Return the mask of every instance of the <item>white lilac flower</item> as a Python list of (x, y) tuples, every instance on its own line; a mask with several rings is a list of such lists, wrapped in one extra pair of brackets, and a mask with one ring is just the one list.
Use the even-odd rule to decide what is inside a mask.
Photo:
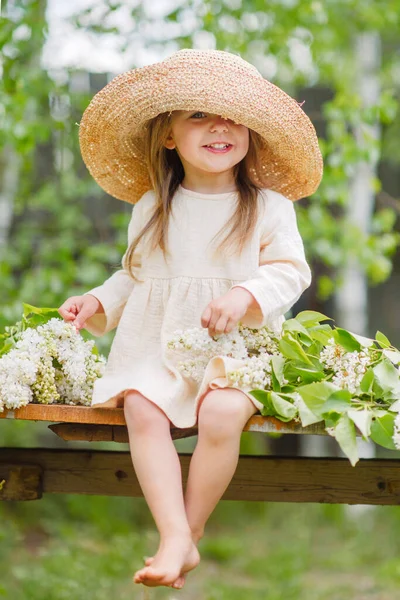
[[(213, 338), (209, 336), (207, 328), (192, 328), (184, 330), (176, 330), (169, 340), (167, 346), (176, 356), (189, 357), (184, 360), (180, 360), (177, 365), (178, 369), (186, 376), (196, 381), (201, 382), (208, 363), (215, 356), (225, 356), (245, 361), (242, 367), (227, 374), (230, 384), (236, 387), (240, 385), (250, 387), (268, 389), (271, 384), (270, 374), (271, 370), (270, 361), (271, 354), (280, 354), (277, 343), (272, 336), (277, 335), (264, 328), (258, 330), (250, 329), (240, 325), (229, 333), (217, 335)], [(255, 350), (259, 354), (254, 356)]]
[(12, 409), (28, 404), (33, 399), (33, 391), (31, 387), (35, 382), (45, 350), (41, 336), (34, 330), (29, 329), (23, 332), (21, 339), (17, 341), (14, 347), (6, 354), (0, 358), (0, 411), (3, 412), (4, 407)]
[(49, 404), (59, 399), (59, 395), (57, 391), (55, 377), (55, 369), (53, 365), (53, 358), (49, 355), (44, 355), (39, 363), (35, 381), (31, 386), (34, 394), (34, 400), (40, 403)]
[(245, 387), (255, 389), (271, 389), (271, 363), (270, 365), (271, 355), (264, 353), (258, 356), (252, 356), (244, 360), (244, 365), (235, 370), (227, 372), (227, 377), (228, 383), (234, 387)]
[(201, 382), (208, 362), (215, 356), (222, 355), (238, 359), (244, 358), (248, 356), (243, 339), (237, 330), (211, 338), (208, 333), (208, 330), (199, 328), (190, 328), (185, 330), (176, 330), (173, 335), (168, 341), (167, 346), (176, 356), (189, 357), (184, 360), (178, 361), (177, 368), (181, 371), (183, 375), (192, 379), (197, 382)]
[(93, 382), (103, 373), (106, 360), (102, 357), (98, 357), (92, 352), (94, 341), (84, 341), (82, 337), (76, 333), (73, 327), (58, 319), (52, 319), (42, 326), (41, 332), (52, 348), (53, 355), (61, 366), (57, 376), (57, 390), (64, 403), (89, 405), (91, 401)]
[(93, 354), (94, 341), (86, 341), (78, 334), (73, 326), (57, 318), (53, 318), (43, 325), (33, 328), (28, 328), (20, 334), (20, 338), (9, 352), (0, 358), (0, 411), (21, 407), (33, 401), (50, 404), (59, 401), (71, 404), (90, 404), (94, 381), (103, 374), (106, 358)]
[(180, 361), (178, 364), (178, 368), (182, 373), (186, 377), (193, 379), (194, 381), (201, 382), (209, 359), (201, 359), (199, 356), (195, 359), (190, 359), (186, 361)]
[(397, 449), (400, 449), (400, 413), (397, 413), (396, 417), (394, 421), (394, 432), (392, 438), (395, 445)]
[(277, 338), (278, 337), (277, 333), (270, 331), (266, 326), (259, 329), (251, 329), (239, 324), (238, 328), (240, 334), (243, 338), (248, 351), (257, 350), (259, 353), (280, 354)]
[(214, 338), (210, 337), (207, 329), (197, 328), (191, 328), (184, 330), (176, 330), (167, 343), (169, 349), (179, 353), (190, 354), (191, 357), (207, 357), (212, 358), (213, 356), (222, 355), (240, 359), (248, 356), (245, 344), (243, 338), (236, 329), (229, 333), (219, 335)]
[(347, 352), (331, 338), (320, 354), (320, 360), (326, 367), (334, 372), (332, 383), (342, 389), (348, 389), (351, 393), (355, 393), (370, 363), (370, 357), (368, 353), (368, 348), (364, 348), (359, 352)]
[(298, 392), (294, 392), (293, 397), (293, 403), (296, 407), (298, 410), (302, 405), (302, 397)]

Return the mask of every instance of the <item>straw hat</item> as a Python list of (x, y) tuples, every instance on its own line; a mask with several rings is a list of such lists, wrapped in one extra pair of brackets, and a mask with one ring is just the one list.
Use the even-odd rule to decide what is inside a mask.
[(278, 87), (263, 78), (255, 67), (240, 57), (225, 51), (185, 49), (176, 52), (162, 62), (131, 70), (117, 76), (95, 95), (83, 114), (79, 130), (80, 145), (83, 159), (92, 176), (105, 191), (120, 200), (135, 204), (151, 186), (143, 151), (144, 122), (163, 112), (179, 110), (198, 110), (220, 115), (257, 132), (265, 143), (259, 155), (259, 167), (251, 173), (252, 179), (261, 187), (275, 190), (294, 201), (312, 194), (317, 189), (322, 177), (323, 163), (314, 126), (297, 102)]

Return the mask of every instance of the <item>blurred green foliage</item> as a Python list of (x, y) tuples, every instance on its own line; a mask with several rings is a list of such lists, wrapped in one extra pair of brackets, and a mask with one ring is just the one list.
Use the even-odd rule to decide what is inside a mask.
[[(202, 559), (199, 566), (187, 575), (186, 583), (179, 596), (183, 600), (271, 600), (356, 600), (392, 600), (396, 595), (400, 581), (397, 556), (400, 550), (400, 525), (397, 507), (376, 507), (367, 512), (349, 513), (344, 505), (231, 502), (221, 503), (211, 517), (199, 548)], [(0, 596), (12, 600), (63, 600), (67, 598), (106, 600), (111, 596), (124, 600), (145, 598), (143, 587), (132, 583), (131, 578), (136, 570), (142, 566), (144, 557), (153, 555), (157, 548), (158, 539), (143, 499), (64, 496), (44, 496), (40, 502), (0, 503), (0, 558), (2, 566)], [(174, 600), (179, 593), (168, 588), (154, 588), (148, 596), (154, 600)]]
[[(82, 31), (102, 36), (118, 31), (110, 16), (123, 9), (132, 16), (132, 25), (120, 33), (123, 51), (129, 53), (138, 34), (148, 47), (191, 47), (206, 35), (218, 49), (239, 53), (247, 60), (275, 65), (274, 83), (301, 101), (303, 89), (323, 88), (329, 91), (323, 107), (325, 135), (319, 139), (325, 162), (324, 179), (316, 195), (295, 205), (309, 260), (327, 267), (317, 281), (320, 298), (329, 298), (336, 286), (338, 269), (353, 253), (374, 284), (389, 277), (392, 258), (400, 237), (396, 231), (397, 213), (391, 204), (377, 209), (367, 236), (346, 222), (346, 207), (351, 203), (349, 180), (358, 162), (381, 159), (398, 165), (400, 131), (398, 61), (399, 1), (321, 0), (221, 0), (187, 1), (162, 16), (164, 36), (152, 37), (153, 25), (161, 19), (145, 9), (145, 3), (108, 1), (82, 10), (72, 20)], [(125, 245), (131, 206), (108, 198), (86, 171), (79, 153), (78, 122), (91, 97), (57, 81), (41, 67), (41, 55), (48, 32), (46, 0), (3, 1), (0, 22), (0, 45), (2, 76), (0, 87), (0, 187), (14, 171), (18, 183), (5, 198), (13, 213), (0, 262), (1, 300), (0, 331), (20, 318), (23, 301), (36, 306), (58, 307), (69, 295), (80, 294), (101, 283), (118, 267)], [(389, 600), (397, 593), (400, 577), (396, 557), (399, 552), (399, 520), (397, 508), (380, 507), (366, 517), (351, 521), (340, 506), (221, 502), (210, 519), (207, 537), (202, 540), (204, 559), (179, 597), (194, 600), (242, 599), (353, 600), (362, 594), (372, 600)], [(140, 598), (142, 591), (131, 586), (130, 575), (142, 565), (143, 555), (154, 553), (157, 543), (153, 522), (143, 499), (72, 496), (51, 496), (34, 503), (0, 503), (0, 558), (2, 566), (0, 597), (16, 600), (107, 599), (112, 595), (121, 599)], [(362, 32), (376, 32), (382, 41), (381, 94), (377, 106), (361, 107), (353, 39)], [(2, 445), (29, 446), (58, 441), (44, 423), (0, 421)], [(242, 434), (241, 452), (262, 451), (265, 437)], [(296, 52), (308, 52), (313, 66), (304, 72), (297, 67)], [(366, 126), (378, 120), (383, 130), (380, 144), (371, 139)], [(106, 352), (113, 334), (97, 340), (100, 351)], [(170, 589), (155, 590), (153, 598), (172, 598)], [(355, 141), (354, 126), (363, 126), (363, 141)], [(370, 183), (380, 198), (381, 183), (378, 177)], [(317, 114), (305, 102), (304, 109), (313, 121)], [(241, 549), (234, 536), (240, 521)], [(131, 68), (136, 66), (133, 52)]]
[[(255, 0), (229, 1), (208, 0), (200, 4), (191, 0), (162, 16), (166, 34), (164, 44), (172, 40), (177, 47), (192, 47), (200, 34), (211, 36), (215, 47), (238, 53), (259, 66), (272, 57), (275, 65), (274, 82), (293, 95), (301, 95), (301, 90), (318, 86), (329, 90), (329, 99), (322, 105), (326, 131), (320, 141), (325, 163), (324, 179), (319, 189), (311, 198), (296, 205), (300, 229), (304, 239), (309, 260), (324, 265), (317, 287), (318, 298), (328, 298), (339, 283), (339, 268), (354, 254), (373, 285), (384, 281), (391, 272), (392, 258), (400, 239), (396, 226), (396, 212), (393, 206), (382, 206), (373, 217), (370, 233), (362, 234), (357, 226), (346, 221), (346, 206), (351, 202), (349, 180), (359, 160), (370, 162), (380, 157), (392, 162), (397, 160), (399, 144), (398, 78), (394, 77), (399, 56), (395, 49), (400, 17), (396, 0), (381, 0), (378, 11), (359, 1), (326, 3), (313, 0), (267, 3)], [(0, 91), (1, 111), (0, 145), (3, 150), (0, 172), (17, 168), (18, 182), (9, 199), (13, 212), (7, 242), (0, 265), (3, 303), (0, 318), (0, 329), (19, 318), (22, 302), (43, 306), (59, 306), (68, 296), (82, 293), (104, 281), (119, 265), (126, 242), (126, 230), (131, 210), (128, 204), (111, 200), (111, 211), (107, 209), (110, 199), (91, 178), (79, 156), (78, 123), (91, 95), (70, 90), (69, 85), (51, 78), (41, 65), (41, 55), (48, 32), (45, 0), (27, 0), (24, 4), (3, 2), (3, 17), (0, 22), (0, 47), (3, 58), (3, 76)], [(371, 30), (380, 35), (382, 47), (381, 90), (379, 101), (375, 106), (363, 107), (356, 82), (357, 70), (354, 49), (355, 36)], [(119, 32), (109, 19), (118, 11), (127, 9), (126, 3), (105, 1), (100, 8), (87, 7), (70, 19), (76, 27), (100, 37)], [(119, 33), (125, 53), (139, 31), (149, 31), (158, 18), (141, 3), (131, 3), (132, 28)], [(383, 131), (381, 144), (372, 139), (366, 126), (379, 121)], [(309, 53), (312, 66), (303, 70), (296, 63), (296, 50)], [(97, 341), (102, 352), (108, 350), (112, 333)], [(162, 42), (144, 33), (141, 38), (149, 48)], [(355, 139), (354, 127), (362, 125), (363, 139)], [(379, 196), (381, 181), (376, 177), (371, 183)], [(189, 14), (193, 16), (191, 29), (183, 25)], [(179, 35), (176, 24), (182, 24)]]
[[(347, 223), (346, 206), (351, 202), (349, 180), (360, 160), (370, 162), (382, 156), (389, 161), (397, 161), (399, 143), (395, 133), (399, 129), (398, 81), (393, 75), (398, 64), (398, 52), (394, 52), (400, 17), (396, 0), (381, 0), (378, 11), (359, 1), (326, 3), (313, 0), (267, 3), (255, 0), (229, 1), (208, 0), (200, 4), (190, 0), (162, 17), (166, 34), (165, 43), (172, 41), (179, 47), (192, 47), (199, 34), (211, 36), (215, 47), (238, 53), (259, 66), (272, 56), (275, 66), (274, 82), (293, 95), (301, 94), (302, 89), (321, 86), (329, 90), (329, 99), (322, 105), (326, 131), (320, 141), (325, 163), (324, 178), (319, 190), (309, 199), (296, 205), (300, 227), (309, 259), (326, 267), (318, 282), (318, 294), (321, 299), (330, 297), (339, 282), (339, 268), (354, 254), (373, 285), (384, 281), (391, 273), (392, 259), (400, 238), (396, 228), (396, 211), (391, 205), (376, 210), (369, 233), (363, 235), (357, 225)], [(28, 0), (22, 4), (5, 2), (0, 26), (0, 47), (3, 57), (3, 77), (0, 92), (2, 123), (0, 130), (0, 146), (4, 148), (0, 171), (17, 165), (19, 179), (12, 197), (13, 212), (8, 239), (0, 269), (3, 302), (0, 317), (0, 328), (18, 319), (23, 301), (39, 306), (59, 306), (68, 296), (82, 293), (104, 281), (119, 265), (126, 242), (126, 230), (131, 210), (128, 204), (111, 200), (112, 211), (106, 210), (110, 199), (91, 178), (80, 158), (78, 138), (78, 121), (90, 99), (90, 95), (70, 90), (68, 83), (58, 83), (41, 67), (41, 55), (48, 32), (45, 0)], [(357, 67), (354, 50), (355, 36), (373, 30), (381, 37), (382, 57), (380, 76), (381, 93), (377, 105), (364, 107), (356, 85)], [(109, 20), (118, 11), (127, 10), (126, 3), (108, 1), (99, 8), (88, 7), (71, 18), (75, 26), (97, 36), (105, 36), (119, 31)], [(119, 33), (126, 53), (138, 31), (149, 31), (158, 18), (141, 3), (131, 3), (132, 28)], [(373, 141), (366, 126), (378, 121), (383, 129), (382, 142)], [(309, 70), (298, 67), (295, 49), (310, 53)], [(101, 350), (106, 351), (112, 338), (111, 333), (98, 341)], [(143, 41), (149, 47), (162, 43), (143, 33)], [(183, 25), (189, 14), (195, 19), (190, 30)], [(355, 138), (354, 127), (362, 125), (362, 139)], [(378, 194), (382, 184), (376, 177), (371, 183)], [(175, 28), (181, 23), (181, 33)], [(168, 38), (169, 30), (176, 32)]]

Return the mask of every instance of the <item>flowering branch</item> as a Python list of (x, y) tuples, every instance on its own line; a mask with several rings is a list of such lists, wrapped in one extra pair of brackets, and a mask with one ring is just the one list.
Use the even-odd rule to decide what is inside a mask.
[(106, 359), (98, 354), (93, 341), (86, 341), (80, 336), (72, 325), (52, 316), (56, 312), (51, 309), (39, 309), (25, 304), (23, 319), (16, 325), (6, 328), (6, 333), (2, 334), (3, 346), (0, 350), (0, 413), (6, 409), (15, 409), (33, 402), (48, 404), (57, 403), (90, 405), (94, 381), (102, 375)]
[(227, 386), (251, 388), (250, 394), (264, 405), (261, 411), (262, 415), (271, 415), (283, 421), (296, 420), (304, 427), (324, 420), (327, 433), (335, 438), (353, 466), (359, 461), (356, 440), (356, 426), (363, 437), (391, 449), (400, 449), (400, 353), (381, 332), (377, 332), (376, 339), (369, 339), (325, 323), (332, 320), (318, 312), (304, 311), (284, 322), (281, 332), (270, 331), (267, 327), (252, 329), (240, 325), (230, 333), (211, 338), (205, 329), (196, 328), (176, 331), (167, 344), (168, 349), (180, 355), (178, 367), (185, 376), (201, 382), (210, 359), (217, 356), (226, 356), (240, 359), (243, 363), (234, 370), (226, 370)]

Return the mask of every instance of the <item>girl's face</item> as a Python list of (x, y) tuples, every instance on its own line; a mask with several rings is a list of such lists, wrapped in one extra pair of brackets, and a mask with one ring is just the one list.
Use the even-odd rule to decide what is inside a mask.
[[(218, 115), (199, 111), (174, 111), (171, 115), (171, 130), (165, 146), (170, 149), (175, 148), (182, 162), (186, 176), (190, 172), (204, 172), (217, 174), (232, 171), (234, 166), (246, 156), (249, 146), (249, 131), (247, 127), (235, 123), (229, 119), (225, 119)], [(227, 147), (218, 147), (226, 143)], [(217, 143), (217, 147), (209, 147)]]

